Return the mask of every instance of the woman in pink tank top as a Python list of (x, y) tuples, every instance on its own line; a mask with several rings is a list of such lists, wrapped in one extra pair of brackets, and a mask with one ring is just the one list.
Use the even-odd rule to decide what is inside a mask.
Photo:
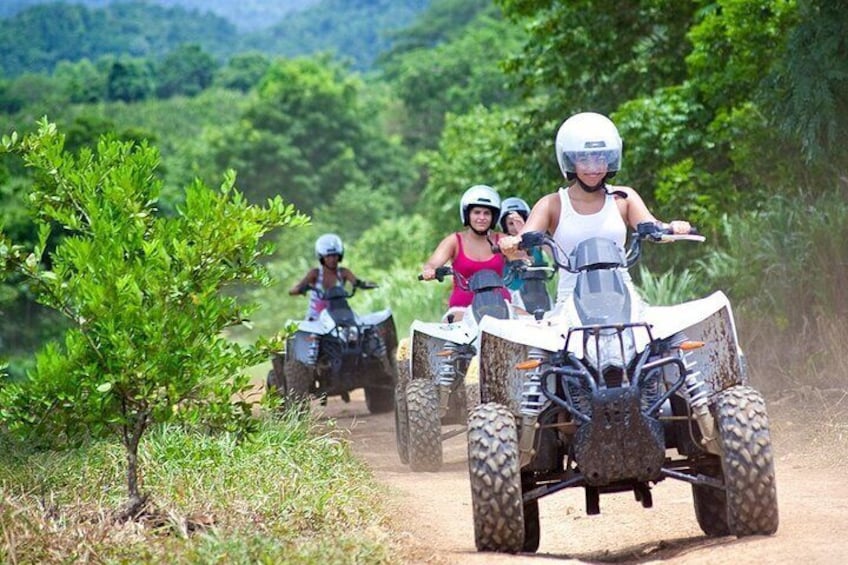
[[(460, 201), (460, 218), (466, 228), (462, 231), (451, 234), (444, 238), (422, 268), (422, 278), (429, 281), (435, 277), (435, 269), (450, 262), (453, 269), (465, 278), (469, 278), (480, 270), (487, 269), (493, 270), (502, 276), (505, 263), (503, 255), (492, 251), (492, 245), (498, 243), (500, 234), (489, 235), (499, 216), (500, 208), (500, 198), (494, 189), (485, 185), (475, 185), (465, 191)], [(449, 313), (453, 313), (456, 320), (461, 319), (464, 308), (470, 306), (473, 296), (472, 292), (460, 289), (455, 277), (453, 289), (449, 299)], [(505, 290), (505, 297), (509, 300), (509, 293)]]

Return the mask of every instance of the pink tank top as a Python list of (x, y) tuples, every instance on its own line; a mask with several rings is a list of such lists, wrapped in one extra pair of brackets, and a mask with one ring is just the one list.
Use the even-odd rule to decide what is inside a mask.
[[(487, 269), (492, 270), (502, 276), (503, 274), (505, 263), (503, 255), (499, 253), (494, 253), (492, 257), (484, 261), (478, 261), (471, 259), (465, 255), (462, 243), (461, 233), (456, 233), (458, 248), (458, 252), (452, 263), (453, 270), (463, 275), (466, 279), (470, 279), (472, 275), (482, 270)], [(454, 277), (453, 289), (449, 299), (449, 307), (467, 307), (471, 305), (473, 298), (473, 292), (460, 288), (457, 277)], [(504, 296), (509, 300), (509, 292), (504, 288)], [(500, 234), (497, 234), (495, 242), (498, 242)]]

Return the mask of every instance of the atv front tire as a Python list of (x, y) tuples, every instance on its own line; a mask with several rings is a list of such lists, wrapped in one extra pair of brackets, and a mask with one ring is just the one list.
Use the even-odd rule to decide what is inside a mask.
[(283, 386), (282, 390), (285, 394), (285, 403), (286, 407), (308, 408), (312, 390), (314, 383), (314, 372), (312, 368), (294, 360), (285, 359), (282, 378)]
[(725, 492), (728, 532), (738, 537), (753, 535), (769, 535), (775, 533), (779, 524), (775, 473), (766, 407), (762, 395), (754, 389), (747, 386), (738, 385), (717, 393), (714, 406), (721, 456), (721, 467), (726, 488)]
[[(468, 428), (468, 459), (476, 546), (479, 551), (491, 551), (516, 553), (526, 549), (535, 551), (534, 545), (538, 546), (538, 539), (525, 541), (525, 518), (520, 475), (517, 427), (514, 417), (505, 406), (495, 403), (478, 405), (470, 414)], [(535, 517), (538, 531), (538, 512)]]
[(400, 460), (402, 464), (409, 464), (409, 423), (406, 396), (406, 392), (405, 383), (400, 382), (396, 385), (395, 396), (395, 429), (397, 449)]
[(366, 406), (371, 414), (377, 414), (389, 412), (393, 409), (394, 403), (394, 386), (387, 384), (383, 386), (364, 387)]
[(693, 484), (692, 489), (695, 513), (697, 521), (703, 532), (708, 536), (717, 537), (725, 536), (731, 534), (728, 526), (727, 499), (725, 491), (713, 487)]
[(437, 471), (441, 468), (443, 457), (441, 439), (441, 428), (440, 405), (438, 389), (432, 381), (421, 379), (414, 379), (407, 384), (406, 391), (409, 431), (409, 460), (410, 468), (414, 471)]

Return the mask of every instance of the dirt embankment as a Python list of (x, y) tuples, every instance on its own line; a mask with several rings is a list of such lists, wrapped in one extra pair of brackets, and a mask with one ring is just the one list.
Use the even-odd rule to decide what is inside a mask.
[(339, 428), (348, 430), (353, 450), (372, 468), (376, 478), (388, 488), (397, 536), (406, 563), (448, 564), (531, 563), (675, 563), (721, 565), (769, 564), (840, 565), (848, 562), (848, 482), (845, 470), (848, 465), (848, 391), (798, 391), (767, 399), (775, 454), (781, 526), (775, 536), (737, 539), (733, 537), (709, 538), (702, 533), (695, 519), (690, 486), (673, 480), (663, 481), (653, 489), (654, 508), (644, 510), (629, 492), (601, 497), (601, 515), (586, 516), (582, 489), (569, 489), (540, 500), (541, 541), (538, 554), (506, 555), (475, 552), (464, 433), (444, 443), (444, 467), (437, 473), (414, 473), (398, 461), (395, 445), (393, 414), (369, 415), (360, 390), (348, 405), (333, 397), (325, 408), (313, 405), (325, 417), (335, 419)]

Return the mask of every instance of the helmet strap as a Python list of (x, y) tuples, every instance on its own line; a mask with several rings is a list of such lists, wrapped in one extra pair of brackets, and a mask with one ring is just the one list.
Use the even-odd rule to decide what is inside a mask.
[(469, 225), (468, 227), (470, 228), (472, 232), (479, 236), (482, 236), (487, 237), (490, 230), (489, 229), (483, 230), (485, 231), (480, 231), (474, 228)]
[(596, 185), (592, 186), (587, 185), (578, 177), (576, 180), (581, 189), (589, 193), (594, 193), (600, 190), (605, 188), (606, 184), (604, 179)]

